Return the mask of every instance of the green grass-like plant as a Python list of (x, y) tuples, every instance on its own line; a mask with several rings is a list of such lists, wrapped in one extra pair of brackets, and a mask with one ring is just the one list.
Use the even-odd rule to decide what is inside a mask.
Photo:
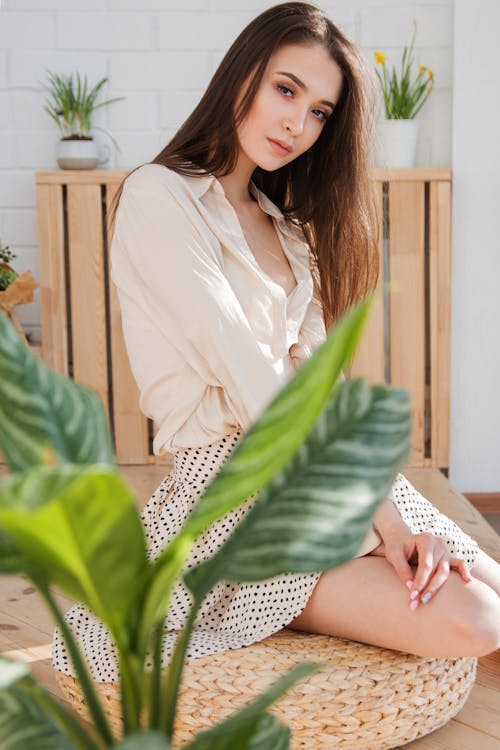
[[(12, 471), (0, 481), (0, 572), (27, 576), (41, 595), (63, 635), (95, 728), (90, 731), (60, 704), (29, 674), (27, 665), (2, 659), (0, 666), (0, 746), (6, 750), (99, 750), (112, 747), (124, 750), (169, 750), (172, 742), (182, 670), (195, 617), (206, 594), (219, 581), (259, 581), (282, 574), (326, 571), (354, 557), (369, 529), (375, 510), (385, 497), (409, 453), (411, 407), (407, 391), (341, 377), (357, 346), (372, 301), (369, 297), (348, 312), (329, 333), (328, 338), (302, 366), (246, 434), (206, 490), (179, 533), (154, 560), (148, 560), (144, 532), (134, 495), (118, 469), (105, 411), (97, 394), (49, 367), (26, 346), (5, 314), (0, 314), (0, 446)], [(291, 730), (267, 709), (295, 683), (323, 665), (317, 663), (303, 663), (281, 677), (267, 691), (221, 724), (199, 733), (183, 750), (288, 750)], [(108, 627), (118, 654), (124, 737), (115, 737), (83, 655), (54, 598), (54, 586), (85, 605)], [(211, 525), (246, 502), (244, 518), (214, 557), (186, 571), (186, 562), (198, 536)], [(168, 665), (162, 663), (162, 641), (172, 590), (181, 577), (193, 595), (194, 603)], [(147, 654), (152, 657), (152, 669), (145, 668)]]
[(414, 31), (409, 48), (405, 46), (402, 58), (401, 73), (398, 78), (394, 64), (390, 73), (386, 64), (388, 58), (384, 53), (379, 51), (375, 52), (375, 60), (378, 67), (375, 70), (382, 90), (386, 119), (413, 119), (422, 109), (434, 87), (434, 72), (426, 66), (419, 66), (418, 74), (412, 77), (413, 57), (413, 51), (417, 29), (416, 22), (414, 22)]
[[(94, 111), (113, 102), (121, 100), (126, 97), (117, 97), (96, 103), (103, 86), (108, 81), (108, 77), (103, 78), (91, 89), (85, 75), (83, 82), (79, 73), (66, 75), (51, 72), (47, 70), (50, 85), (44, 87), (49, 91), (50, 99), (46, 99), (44, 109), (50, 116), (56, 124), (60, 131), (62, 139), (91, 139), (92, 117)], [(102, 130), (107, 133), (117, 146), (116, 142), (107, 129), (95, 126), (94, 129)]]

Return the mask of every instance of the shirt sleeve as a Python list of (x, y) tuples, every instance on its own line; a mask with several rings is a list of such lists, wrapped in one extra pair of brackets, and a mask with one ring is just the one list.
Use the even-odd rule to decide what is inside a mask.
[[(236, 296), (223, 272), (223, 260), (220, 245), (198, 213), (193, 202), (176, 195), (175, 187), (162, 182), (156, 190), (125, 184), (117, 212), (111, 257), (112, 279), (118, 284), (125, 268), (134, 278), (128, 289), (136, 290), (146, 314), (167, 340), (180, 354), (185, 362), (208, 384), (222, 387), (229, 407), (243, 430), (247, 430), (260, 415), (285, 383), (264, 355)], [(131, 360), (141, 352), (128, 351)]]

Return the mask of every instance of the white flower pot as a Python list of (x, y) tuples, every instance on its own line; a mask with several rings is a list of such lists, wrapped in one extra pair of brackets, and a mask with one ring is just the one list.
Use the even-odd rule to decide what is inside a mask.
[(415, 167), (416, 150), (418, 138), (419, 122), (415, 119), (381, 120), (377, 125), (375, 148), (375, 163), (377, 167)]
[(86, 139), (64, 140), (60, 139), (56, 146), (56, 157), (58, 165), (62, 169), (70, 169), (74, 170), (83, 169), (95, 169), (99, 164), (103, 164), (109, 159), (110, 153), (108, 146), (103, 144), (99, 146), (93, 139)]

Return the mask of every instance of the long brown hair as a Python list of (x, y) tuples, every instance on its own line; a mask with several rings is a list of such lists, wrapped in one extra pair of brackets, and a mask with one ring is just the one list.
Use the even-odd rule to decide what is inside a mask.
[[(218, 177), (230, 173), (236, 166), (239, 147), (236, 129), (250, 109), (270, 57), (281, 46), (292, 44), (318, 44), (325, 48), (342, 71), (343, 80), (341, 96), (317, 140), (307, 151), (277, 170), (269, 172), (257, 167), (252, 176), (253, 181), (280, 209), (288, 219), (302, 228), (311, 250), (311, 263), (319, 281), (325, 323), (329, 328), (341, 314), (375, 287), (379, 273), (377, 246), (378, 225), (370, 169), (370, 158), (375, 100), (372, 75), (367, 63), (355, 46), (334, 24), (322, 10), (308, 3), (291, 2), (277, 5), (263, 12), (247, 25), (234, 42), (219, 65), (198, 105), (165, 147), (150, 163), (161, 164), (181, 174), (194, 175), (201, 169)], [(125, 178), (119, 186), (111, 212), (111, 227), (114, 221)], [(248, 78), (249, 85), (237, 108), (238, 95)]]

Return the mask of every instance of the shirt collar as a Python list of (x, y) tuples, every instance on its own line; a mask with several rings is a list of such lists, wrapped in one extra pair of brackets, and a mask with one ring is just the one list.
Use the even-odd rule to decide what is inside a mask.
[[(191, 189), (196, 196), (200, 198), (210, 189), (222, 194), (225, 194), (221, 182), (212, 174), (201, 171), (200, 176), (189, 175), (183, 177), (189, 182)], [(258, 203), (262, 210), (278, 219), (284, 219), (283, 213), (251, 180), (249, 184), (249, 189), (253, 196), (257, 198)]]

